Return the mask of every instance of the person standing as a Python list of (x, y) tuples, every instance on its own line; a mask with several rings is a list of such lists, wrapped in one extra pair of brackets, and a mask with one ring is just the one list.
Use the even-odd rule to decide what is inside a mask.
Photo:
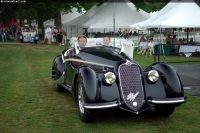
[[(150, 54), (151, 55), (155, 53), (154, 50), (155, 43), (154, 42), (153, 38), (151, 38), (148, 44), (148, 46)], [(147, 53), (148, 53), (148, 52), (147, 51)]]
[(175, 50), (175, 45), (179, 44), (178, 43), (178, 38), (177, 40), (176, 35), (174, 35), (172, 41), (171, 49), (174, 50)]
[(165, 41), (166, 41), (166, 44), (171, 44), (172, 43), (172, 39), (168, 33), (168, 36)]
[(48, 44), (51, 44), (52, 35), (52, 31), (50, 27), (48, 27), (47, 30), (47, 34)]
[(58, 29), (57, 36), (57, 40), (59, 44), (60, 47), (62, 45), (63, 35), (61, 29)]
[(62, 45), (65, 45), (66, 43), (66, 32), (62, 29), (64, 28), (61, 29), (63, 37), (62, 38)]
[(2, 38), (3, 42), (6, 41), (7, 42), (6, 30), (4, 26), (2, 29)]
[(139, 50), (141, 50), (145, 47), (146, 41), (145, 37), (143, 36), (145, 35), (142, 35), (139, 41)]
[(53, 39), (55, 43), (57, 40), (57, 35), (58, 31), (56, 27), (54, 27), (53, 32)]
[(45, 43), (45, 40), (49, 38), (46, 37), (48, 36), (47, 32), (47, 28), (45, 28), (45, 33), (43, 43)]

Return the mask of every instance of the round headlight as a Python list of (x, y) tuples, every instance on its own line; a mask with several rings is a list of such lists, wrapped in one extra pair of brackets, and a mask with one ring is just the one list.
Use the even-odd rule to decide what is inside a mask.
[(105, 82), (109, 84), (113, 84), (115, 82), (116, 78), (115, 74), (112, 72), (108, 72), (104, 74), (105, 78)]
[(149, 81), (154, 82), (156, 82), (158, 80), (159, 76), (158, 72), (155, 70), (151, 70), (150, 72), (149, 70), (148, 77)]

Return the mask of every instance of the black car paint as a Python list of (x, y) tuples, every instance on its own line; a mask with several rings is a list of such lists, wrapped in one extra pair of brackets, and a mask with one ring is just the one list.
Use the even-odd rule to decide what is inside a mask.
[[(91, 64), (89, 63), (73, 61), (67, 61), (63, 64), (63, 57), (60, 55), (55, 58), (53, 62), (52, 73), (54, 81), (55, 80), (62, 76), (63, 72), (65, 72), (65, 79), (64, 84), (68, 84), (68, 85), (72, 86), (72, 92), (75, 98), (76, 92), (76, 80), (79, 76), (83, 82), (84, 90), (88, 99), (87, 102), (88, 104), (93, 103), (100, 103), (118, 101), (123, 105), (119, 107), (132, 112), (140, 112), (154, 106), (152, 103), (148, 103), (148, 99), (162, 99), (169, 98), (184, 97), (183, 87), (179, 77), (175, 70), (172, 67), (165, 63), (157, 63), (153, 64), (146, 68), (143, 72), (138, 64), (134, 60), (130, 60), (130, 58), (123, 53), (118, 54), (112, 51), (107, 51), (101, 50), (103, 46), (96, 46), (98, 47), (86, 48), (79, 51), (81, 52), (77, 54), (73, 54), (70, 58), (77, 59), (84, 61), (93, 62), (100, 64), (105, 64), (105, 66)], [(124, 63), (128, 60), (133, 63), (137, 64), (140, 69), (141, 77), (143, 85), (144, 91), (144, 106), (137, 111), (131, 110), (124, 105), (120, 90), (118, 70), (119, 65)], [(103, 74), (108, 71), (111, 71), (115, 74), (117, 78), (116, 82), (111, 85), (106, 84), (104, 81), (104, 76)], [(160, 76), (157, 82), (153, 83), (148, 81), (147, 76), (149, 70), (156, 70), (159, 72)], [(74, 75), (69, 78), (68, 74)], [(64, 54), (66, 50), (62, 52), (62, 56)], [(175, 103), (174, 106), (178, 106)]]
[[(156, 94), (156, 92), (159, 92), (156, 97), (167, 98), (179, 97), (184, 96), (184, 93), (182, 84), (180, 79), (178, 75), (174, 69), (172, 67), (165, 63), (157, 63), (153, 65), (145, 69), (147, 70), (144, 71), (148, 71), (149, 69), (153, 69), (158, 71), (160, 74), (160, 79), (155, 83), (157, 84), (149, 84), (147, 83), (150, 89), (153, 87), (154, 88), (156, 91), (152, 93), (151, 91), (147, 90), (150, 94), (150, 96), (152, 96)], [(149, 80), (145, 80), (146, 82)], [(159, 89), (160, 90), (156, 90), (157, 89)], [(148, 76), (143, 76), (146, 77)], [(159, 88), (163, 88), (161, 89)], [(162, 82), (159, 82), (160, 81)]]

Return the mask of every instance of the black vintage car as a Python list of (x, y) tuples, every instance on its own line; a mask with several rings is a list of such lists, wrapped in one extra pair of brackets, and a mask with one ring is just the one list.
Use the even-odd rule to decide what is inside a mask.
[(93, 114), (96, 110), (117, 107), (124, 110), (137, 114), (153, 107), (157, 113), (163, 116), (168, 116), (172, 114), (177, 107), (186, 101), (182, 84), (178, 74), (169, 64), (159, 62), (151, 64), (150, 66), (143, 70), (141, 68), (135, 61), (130, 58), (123, 52), (123, 48), (118, 48), (110, 46), (99, 46), (87, 47), (80, 49), (76, 44), (74, 48), (64, 50), (62, 53), (54, 58), (52, 68), (52, 79), (56, 81), (56, 90), (61, 91), (65, 89), (72, 93), (77, 104), (81, 120), (85, 122), (92, 120)]

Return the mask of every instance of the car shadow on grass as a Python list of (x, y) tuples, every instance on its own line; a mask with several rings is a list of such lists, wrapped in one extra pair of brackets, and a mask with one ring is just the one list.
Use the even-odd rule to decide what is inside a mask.
[(149, 121), (162, 120), (170, 117), (164, 117), (160, 116), (157, 114), (156, 113), (154, 109), (150, 109), (145, 111), (138, 114), (133, 113), (122, 110), (118, 108), (110, 108), (112, 109), (107, 109), (97, 110), (94, 114), (93, 118), (94, 118), (93, 122), (99, 122), (104, 121), (102, 122), (109, 121), (125, 121), (123, 122), (127, 121), (134, 122), (138, 121), (136, 122)]

